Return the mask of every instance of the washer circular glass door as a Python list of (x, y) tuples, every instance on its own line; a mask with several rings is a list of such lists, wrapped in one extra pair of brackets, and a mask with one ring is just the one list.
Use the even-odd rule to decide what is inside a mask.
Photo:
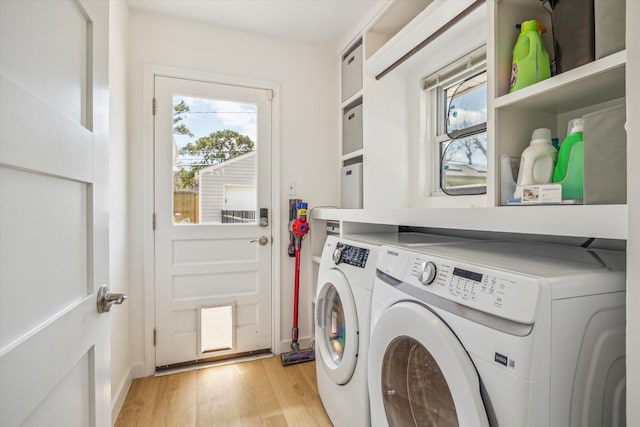
[(322, 364), (329, 378), (337, 384), (346, 384), (351, 378), (356, 366), (358, 350), (358, 325), (356, 307), (351, 289), (344, 274), (335, 268), (327, 271), (320, 277), (316, 303), (316, 349), (319, 354), (319, 360)]
[(460, 426), (489, 426), (488, 419), (481, 397), (478, 375), (467, 353), (457, 338), (445, 323), (425, 306), (412, 302), (399, 302), (384, 311), (374, 327), (369, 348), (369, 364), (368, 369), (372, 416), (372, 420), (386, 420), (389, 426), (430, 426), (437, 427)]

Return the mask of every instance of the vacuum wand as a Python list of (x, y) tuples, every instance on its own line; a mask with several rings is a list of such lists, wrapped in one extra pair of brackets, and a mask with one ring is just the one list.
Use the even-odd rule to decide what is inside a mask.
[(294, 299), (293, 316), (292, 339), (291, 348), (295, 351), (299, 351), (298, 336), (299, 336), (298, 319), (299, 292), (300, 270), (300, 254), (302, 237), (297, 235), (296, 234), (295, 241), (295, 262), (294, 285)]
[(301, 350), (298, 341), (299, 332), (298, 323), (299, 290), (300, 286), (300, 255), (303, 239), (310, 230), (307, 220), (307, 203), (300, 202), (296, 203), (297, 216), (291, 226), (291, 231), (294, 236), (295, 264), (294, 277), (294, 298), (291, 352), (285, 353), (281, 355), (282, 364), (285, 366), (298, 363), (315, 360), (315, 352), (312, 348)]

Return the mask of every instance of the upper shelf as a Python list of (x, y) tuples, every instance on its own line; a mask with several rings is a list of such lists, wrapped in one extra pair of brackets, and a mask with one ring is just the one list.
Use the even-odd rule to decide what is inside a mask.
[(484, 208), (442, 208), (420, 209), (341, 209), (313, 208), (313, 219), (336, 220), (358, 223), (380, 224), (495, 232), (500, 232), (577, 237), (586, 237), (627, 240), (628, 213), (626, 205), (584, 205), (556, 206), (519, 206)]
[(510, 106), (537, 111), (548, 112), (557, 114), (572, 111), (585, 106), (585, 103), (593, 105), (620, 98), (625, 97), (625, 66), (627, 58), (626, 50), (624, 50), (571, 70), (517, 91), (495, 98), (494, 107), (499, 108)]
[[(459, 0), (455, 1), (439, 0), (420, 0), (411, 2), (403, 1), (394, 1), (365, 32), (364, 40), (365, 46), (365, 68), (368, 73), (375, 76), (381, 73), (405, 55), (417, 49), (418, 46), (430, 37), (434, 37), (452, 30), (448, 26), (449, 22), (464, 11), (476, 1), (472, 0)], [(487, 8), (481, 7), (474, 11), (471, 15), (485, 16)], [(483, 40), (486, 36), (485, 31), (481, 31), (478, 35)]]
[(365, 38), (367, 43), (365, 50), (365, 59), (368, 59), (376, 53), (381, 47), (402, 30), (410, 22), (424, 10), (433, 0), (419, 0), (408, 2), (403, 2), (396, 0), (395, 2), (391, 2), (381, 13), (372, 25), (367, 29)]

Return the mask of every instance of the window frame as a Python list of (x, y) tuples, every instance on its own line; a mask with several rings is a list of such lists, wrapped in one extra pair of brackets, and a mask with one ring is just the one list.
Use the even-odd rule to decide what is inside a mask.
[[(475, 187), (481, 191), (464, 191), (459, 194), (442, 190), (442, 166), (443, 154), (442, 149), (443, 143), (454, 140), (446, 133), (446, 122), (448, 114), (446, 99), (446, 90), (453, 88), (468, 78), (487, 72), (486, 53), (484, 46), (453, 62), (438, 72), (424, 78), (424, 85), (423, 92), (426, 104), (426, 136), (425, 140), (428, 145), (427, 152), (431, 153), (430, 167), (432, 171), (431, 184), (429, 191), (431, 197), (455, 196), (473, 196), (486, 194), (487, 185)], [(463, 131), (455, 131), (452, 136), (457, 137), (463, 134), (469, 136), (474, 134), (487, 132), (487, 122), (469, 127)], [(439, 75), (445, 75), (441, 80)], [(486, 84), (488, 85), (489, 76), (488, 75)]]

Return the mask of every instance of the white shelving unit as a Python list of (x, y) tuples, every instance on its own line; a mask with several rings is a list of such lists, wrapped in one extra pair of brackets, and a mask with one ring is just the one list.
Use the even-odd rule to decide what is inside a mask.
[(352, 160), (355, 159), (363, 157), (364, 151), (364, 149), (361, 149), (354, 151), (344, 155), (341, 158), (343, 164)]
[[(361, 207), (363, 183), (364, 153), (363, 126), (363, 104), (364, 100), (363, 77), (364, 46), (362, 37), (358, 37), (355, 41), (348, 46), (342, 54), (342, 90), (341, 97), (342, 101), (341, 108), (342, 122), (341, 157), (341, 207)], [(362, 167), (357, 166), (362, 163)]]
[(539, 235), (552, 235), (574, 237), (590, 237), (608, 239), (626, 239), (628, 219), (626, 205), (579, 205), (575, 206), (519, 206), (476, 208), (437, 208), (415, 209), (367, 209), (363, 210), (341, 209), (316, 209), (314, 215), (317, 220), (339, 220), (343, 228), (355, 223), (436, 228), (445, 229), (493, 232), (516, 233)]
[[(317, 213), (326, 219), (334, 219), (349, 223), (388, 224), (502, 232), (627, 239), (627, 204), (599, 206), (568, 205), (554, 206), (500, 206), (500, 158), (504, 155), (517, 158), (527, 146), (533, 129), (546, 126), (560, 139), (564, 138), (569, 120), (624, 99), (627, 54), (624, 50), (561, 74), (513, 93), (508, 93), (512, 52), (517, 34), (514, 24), (529, 19), (536, 19), (551, 27), (550, 17), (537, 0), (503, 0), (486, 2), (487, 61), (490, 78), (488, 96), (488, 152), (489, 160), (486, 208), (458, 208), (405, 209), (397, 206), (372, 210), (365, 201), (365, 210), (321, 210)], [(423, 0), (409, 3), (400, 1), (390, 2), (362, 32), (356, 43), (363, 43), (365, 77), (363, 89), (342, 103), (343, 108), (360, 99), (365, 106), (369, 91), (375, 92), (376, 84), (372, 77), (386, 68), (453, 17), (476, 5), (473, 0), (455, 2)], [(369, 124), (365, 115), (363, 149), (341, 155), (342, 165), (355, 160), (366, 162), (371, 155), (380, 159), (380, 145), (372, 147), (366, 140)], [(363, 186), (370, 192), (376, 184), (368, 181), (371, 175), (364, 174)], [(389, 98), (389, 112), (394, 111), (394, 101), (402, 105), (403, 99)], [(458, 34), (460, 28), (446, 30)], [(401, 168), (407, 165), (393, 165), (389, 168)], [(478, 31), (476, 18), (473, 29)], [(550, 35), (545, 44), (551, 45)]]
[[(489, 91), (489, 149), (495, 166), (488, 172), (488, 200), (490, 206), (500, 206), (501, 193), (500, 156), (518, 157), (528, 145), (533, 130), (542, 127), (549, 128), (561, 141), (566, 135), (567, 124), (570, 120), (601, 109), (615, 102), (624, 103), (627, 51), (621, 51), (570, 70), (512, 93), (508, 93), (512, 52), (517, 33), (514, 29), (514, 24), (530, 19), (537, 19), (551, 29), (550, 16), (536, 2), (524, 0), (503, 0), (499, 2), (489, 2), (488, 15), (495, 18), (494, 22), (489, 21), (490, 63), (494, 72), (488, 74), (494, 77), (493, 84)], [(590, 210), (577, 211), (575, 206), (561, 206), (558, 213), (560, 217), (575, 218), (578, 211), (590, 216)], [(546, 45), (551, 45), (550, 36), (546, 36)], [(587, 217), (586, 222), (598, 219)], [(585, 175), (591, 174), (590, 170), (585, 170)]]
[[(512, 93), (504, 93), (493, 100), (493, 108), (497, 109), (513, 107), (529, 110), (546, 112), (558, 114), (580, 108), (587, 104), (595, 105), (624, 96), (624, 87), (626, 56), (626, 51), (621, 51), (611, 55), (558, 75), (546, 80)], [(499, 86), (503, 86), (505, 82), (499, 82)]]

